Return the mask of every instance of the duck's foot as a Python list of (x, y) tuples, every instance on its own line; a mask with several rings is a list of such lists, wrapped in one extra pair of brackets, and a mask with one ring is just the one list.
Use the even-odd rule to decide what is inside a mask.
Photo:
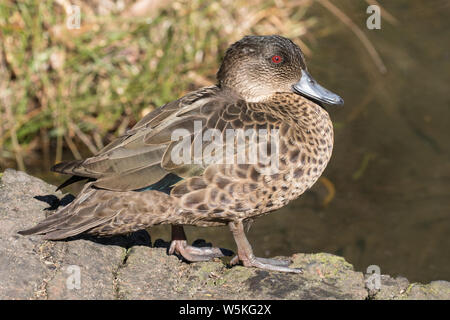
[[(291, 261), (287, 260), (283, 260), (267, 258), (254, 257), (256, 260), (260, 262), (265, 264), (269, 264), (274, 266), (278, 266), (287, 267), (291, 264)], [(240, 260), (238, 255), (235, 255), (230, 261), (230, 265), (234, 265), (239, 264)]]
[(232, 222), (229, 225), (235, 239), (238, 249), (238, 255), (233, 258), (230, 263), (233, 265), (241, 261), (244, 266), (249, 267), (254, 267), (267, 270), (283, 272), (297, 273), (301, 273), (304, 271), (300, 268), (289, 268), (290, 261), (255, 257), (252, 250), (251, 246), (246, 237), (244, 231), (242, 221)]
[(183, 257), (186, 261), (192, 262), (209, 261), (215, 258), (223, 257), (229, 255), (227, 250), (215, 247), (195, 247), (187, 244), (187, 240), (173, 240), (169, 248), (169, 254), (178, 254)]
[(304, 271), (300, 268), (289, 268), (290, 261), (274, 259), (256, 257), (252, 255), (248, 257), (244, 257), (240, 258), (237, 254), (230, 262), (231, 266), (237, 264), (240, 262), (247, 267), (254, 267), (267, 270), (284, 272), (297, 273), (301, 273)]
[(172, 241), (170, 245), (168, 253), (171, 254), (177, 254), (183, 257), (186, 261), (193, 262), (209, 261), (215, 258), (218, 258), (226, 256), (230, 256), (234, 253), (229, 250), (215, 247), (207, 246), (194, 246), (188, 245), (184, 231), (183, 226), (172, 226)]

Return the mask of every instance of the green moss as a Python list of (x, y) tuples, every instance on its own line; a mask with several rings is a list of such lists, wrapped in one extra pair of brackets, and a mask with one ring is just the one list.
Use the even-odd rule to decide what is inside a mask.
[(222, 271), (224, 267), (223, 263), (217, 262), (204, 262), (198, 264), (199, 268), (195, 272), (194, 274), (200, 278), (202, 280), (207, 280), (208, 283), (212, 283), (210, 278), (215, 276), (213, 275), (219, 275)]
[(438, 299), (450, 299), (450, 286), (441, 284), (441, 282), (437, 281), (424, 285), (425, 284), (414, 283), (409, 286), (405, 292), (405, 298), (433, 299), (437, 298)]
[(342, 257), (326, 253), (319, 253), (315, 254), (297, 254), (293, 256), (293, 262), (291, 267), (301, 267), (306, 265), (310, 263), (322, 263), (325, 267), (330, 268), (330, 267), (338, 270), (342, 270), (344, 269), (349, 270), (353, 270), (353, 266), (349, 263)]
[(242, 283), (252, 277), (255, 276), (255, 269), (241, 266), (235, 266), (225, 271), (221, 277), (217, 279), (215, 283), (219, 285), (229, 284), (238, 285)]
[(412, 288), (417, 284), (413, 283), (409, 285), (407, 289), (406, 289), (404, 294), (407, 295), (409, 295), (412, 289)]

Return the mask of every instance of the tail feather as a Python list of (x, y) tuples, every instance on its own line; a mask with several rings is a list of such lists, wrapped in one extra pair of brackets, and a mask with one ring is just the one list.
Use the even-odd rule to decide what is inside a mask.
[(51, 231), (47, 231), (43, 237), (43, 239), (50, 240), (59, 240), (71, 237), (80, 234), (93, 228), (109, 220), (109, 217), (104, 219), (98, 219), (96, 216), (90, 219), (79, 225), (73, 225), (69, 224), (64, 227), (54, 227)]
[(84, 180), (89, 179), (88, 177), (77, 176), (75, 175), (73, 176), (72, 176), (66, 180), (60, 185), (57, 187), (56, 191), (60, 190), (74, 183)]
[(107, 206), (107, 202), (99, 203), (95, 202), (95, 194), (98, 190), (91, 188), (92, 183), (88, 183), (81, 192), (83, 194), (65, 207), (62, 208), (32, 228), (17, 232), (22, 235), (26, 235), (37, 234), (44, 235), (43, 239), (58, 240), (77, 235), (101, 224), (113, 218), (119, 212), (112, 210), (108, 210)]
[(84, 161), (86, 160), (73, 160), (75, 161), (62, 162), (55, 165), (51, 168), (51, 171), (64, 174), (68, 174), (73, 175), (66, 180), (60, 185), (57, 187), (56, 191), (60, 190), (72, 184), (83, 180), (87, 180), (92, 181), (99, 177), (99, 173), (90, 172), (83, 167)]
[(36, 226), (27, 230), (19, 231), (21, 235), (40, 234), (45, 239), (58, 240), (74, 236), (83, 233), (105, 236), (120, 234), (136, 231), (157, 224), (175, 222), (179, 224), (181, 217), (177, 213), (179, 209), (177, 203), (172, 202), (169, 195), (163, 192), (152, 190), (137, 192), (133, 191), (119, 192), (94, 188), (94, 182), (88, 182), (75, 200), (47, 218)]
[(102, 173), (93, 171), (86, 167), (86, 161), (90, 159), (88, 159), (86, 160), (77, 160), (65, 162), (62, 162), (55, 165), (51, 168), (51, 171), (64, 174), (69, 174), (77, 176), (95, 178), (101, 177)]
[(55, 165), (51, 168), (51, 172), (52, 171), (65, 174), (73, 174), (73, 172), (74, 168), (79, 167), (83, 162), (83, 160), (73, 160), (75, 161), (62, 162)]
[(31, 228), (24, 230), (18, 231), (18, 233), (22, 235), (41, 234), (45, 234), (45, 233), (50, 231), (54, 226), (56, 226), (62, 222), (69, 217), (70, 217), (70, 214), (66, 211), (68, 211), (68, 207), (72, 206), (70, 204), (56, 212), (37, 224), (37, 225)]

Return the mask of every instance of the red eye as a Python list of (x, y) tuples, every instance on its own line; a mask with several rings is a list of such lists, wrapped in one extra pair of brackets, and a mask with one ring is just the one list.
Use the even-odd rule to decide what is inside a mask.
[(282, 62), (282, 60), (283, 60), (281, 56), (277, 55), (276, 55), (271, 58), (272, 62), (277, 64)]

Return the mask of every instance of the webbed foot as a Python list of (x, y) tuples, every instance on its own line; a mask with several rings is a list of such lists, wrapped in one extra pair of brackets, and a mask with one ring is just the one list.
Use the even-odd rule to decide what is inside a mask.
[[(269, 264), (276, 266), (288, 267), (291, 263), (291, 261), (287, 260), (274, 259), (270, 258), (265, 258), (255, 257), (255, 259), (262, 263)], [(240, 260), (238, 255), (237, 255), (233, 257), (230, 262), (230, 265), (234, 265), (239, 264)]]
[(246, 237), (244, 231), (242, 222), (238, 221), (239, 222), (231, 222), (229, 225), (235, 239), (238, 249), (238, 255), (233, 258), (230, 263), (231, 265), (236, 264), (241, 261), (244, 266), (249, 267), (254, 267), (274, 271), (296, 273), (301, 273), (304, 271), (299, 268), (289, 268), (290, 261), (255, 257), (252, 250), (251, 246)]
[(237, 264), (242, 260), (243, 265), (247, 267), (254, 267), (267, 270), (284, 272), (297, 273), (301, 273), (304, 271), (300, 268), (288, 268), (291, 262), (286, 260), (282, 260), (266, 258), (254, 257), (256, 256), (252, 255), (251, 256), (240, 259), (239, 256), (235, 256), (230, 262), (231, 265)]
[[(181, 256), (186, 260), (190, 262), (194, 262), (209, 261), (215, 258), (218, 258), (226, 256), (230, 256), (234, 253), (230, 250), (214, 247), (208, 246), (192, 246), (187, 244), (186, 237), (182, 226), (172, 226), (172, 240), (168, 252), (170, 254), (177, 254)], [(201, 243), (204, 244), (204, 241)]]
[(230, 255), (228, 250), (215, 247), (197, 247), (188, 245), (186, 240), (173, 240), (169, 248), (169, 254), (178, 254), (183, 257), (186, 261), (192, 262), (209, 261), (215, 258), (218, 258)]

